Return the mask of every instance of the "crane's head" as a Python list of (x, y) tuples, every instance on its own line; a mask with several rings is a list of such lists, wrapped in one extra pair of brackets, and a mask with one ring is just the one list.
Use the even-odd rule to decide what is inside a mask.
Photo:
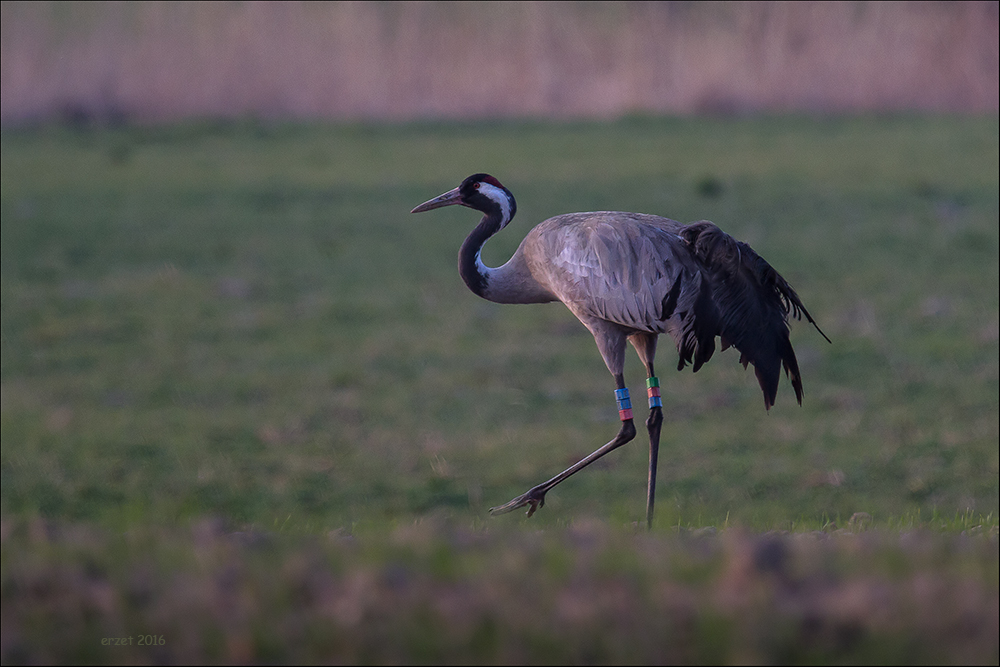
[(516, 213), (516, 202), (511, 192), (494, 177), (484, 173), (477, 173), (466, 178), (459, 186), (412, 209), (411, 213), (417, 213), (452, 205), (462, 205), (483, 212), (489, 217), (498, 220), (498, 230), (507, 225)]

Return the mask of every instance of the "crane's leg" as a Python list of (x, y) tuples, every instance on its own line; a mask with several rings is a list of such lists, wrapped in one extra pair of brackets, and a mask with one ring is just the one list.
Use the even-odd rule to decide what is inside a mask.
[(650, 443), (646, 517), (648, 530), (652, 528), (654, 507), (659, 443), (663, 418), (662, 413), (662, 401), (660, 397), (659, 382), (654, 372), (653, 361), (656, 352), (657, 334), (634, 334), (628, 338), (639, 355), (647, 371), (647, 390), (650, 410), (646, 423)]
[(647, 500), (647, 509), (646, 516), (648, 529), (652, 529), (655, 495), (659, 442), (663, 418), (662, 413), (662, 403), (659, 390), (659, 382), (652, 370), (652, 364), (650, 364), (647, 380), (647, 388), (650, 410), (646, 423), (650, 443)]
[(489, 509), (492, 516), (507, 513), (524, 506), (528, 506), (527, 516), (531, 516), (536, 510), (544, 505), (545, 494), (555, 486), (567, 478), (608, 453), (632, 440), (636, 434), (627, 389), (625, 385), (623, 374), (619, 372), (614, 375), (617, 387), (616, 395), (619, 405), (619, 413), (622, 421), (620, 429), (615, 438), (569, 468), (547, 481), (534, 487), (522, 495), (501, 506)]

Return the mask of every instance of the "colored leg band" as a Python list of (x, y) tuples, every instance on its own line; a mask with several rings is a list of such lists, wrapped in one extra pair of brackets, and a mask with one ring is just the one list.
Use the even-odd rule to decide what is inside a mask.
[(649, 400), (649, 408), (658, 407), (662, 407), (662, 402), (660, 397), (659, 380), (655, 376), (647, 378), (647, 392)]
[(625, 388), (615, 390), (615, 396), (618, 404), (620, 419), (623, 421), (633, 418), (630, 399), (629, 390)]

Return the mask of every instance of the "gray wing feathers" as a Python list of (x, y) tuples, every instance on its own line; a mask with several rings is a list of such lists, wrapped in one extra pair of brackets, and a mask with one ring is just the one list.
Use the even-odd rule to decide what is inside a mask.
[(540, 262), (530, 268), (536, 277), (575, 312), (609, 321), (640, 331), (664, 333), (681, 324), (675, 314), (692, 310), (701, 285), (700, 271), (688, 253), (685, 242), (677, 233), (683, 226), (667, 218), (616, 212), (574, 214), (551, 218), (535, 228), (528, 242), (541, 246), (530, 256), (549, 258), (547, 263)]

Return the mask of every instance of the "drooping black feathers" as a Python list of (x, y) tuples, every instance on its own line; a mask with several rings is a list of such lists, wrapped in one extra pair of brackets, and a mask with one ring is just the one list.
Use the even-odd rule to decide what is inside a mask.
[(702, 221), (685, 226), (680, 234), (688, 243), (692, 253), (702, 265), (711, 287), (711, 297), (699, 315), (716, 321), (724, 349), (733, 344), (740, 352), (742, 365), (753, 364), (768, 410), (774, 403), (782, 365), (790, 380), (801, 405), (802, 385), (796, 358), (789, 339), (788, 315), (801, 319), (802, 314), (826, 338), (806, 309), (792, 287), (761, 257), (745, 243), (737, 241), (710, 222)]

